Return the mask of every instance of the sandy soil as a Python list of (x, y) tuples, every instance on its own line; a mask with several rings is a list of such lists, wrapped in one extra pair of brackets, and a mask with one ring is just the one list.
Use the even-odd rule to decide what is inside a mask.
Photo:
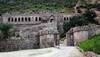
[(76, 47), (62, 47), (56, 48), (58, 47), (54, 48), (48, 48), (40, 49), (26, 50), (19, 51), (7, 52), (0, 53), (0, 57), (83, 57), (83, 54), (80, 52), (79, 51)]

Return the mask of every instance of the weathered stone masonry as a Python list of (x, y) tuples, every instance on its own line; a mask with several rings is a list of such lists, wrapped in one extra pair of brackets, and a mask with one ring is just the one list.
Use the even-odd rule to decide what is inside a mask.
[(83, 26), (77, 27), (70, 29), (66, 35), (67, 43), (68, 47), (69, 46), (77, 45), (80, 44), (78, 43), (87, 39), (100, 33), (100, 25), (92, 25), (88, 26)]
[(3, 51), (9, 51), (18, 50), (27, 49), (38, 48), (42, 48), (51, 47), (55, 46), (59, 44), (59, 36), (58, 27), (60, 27), (59, 30), (60, 32), (63, 31), (62, 26), (64, 21), (68, 21), (69, 22), (71, 17), (74, 16), (69, 14), (53, 13), (42, 13), (36, 14), (38, 13), (26, 14), (27, 13), (23, 14), (19, 14), (21, 13), (13, 14), (15, 13), (11, 14), (7, 13), (2, 15), (0, 21), (1, 19), (1, 23), (13, 24), (15, 25), (13, 29), (11, 29), (15, 32), (15, 36), (12, 36), (11, 39), (7, 40), (9, 41), (3, 42), (5, 41), (0, 42), (0, 50)]

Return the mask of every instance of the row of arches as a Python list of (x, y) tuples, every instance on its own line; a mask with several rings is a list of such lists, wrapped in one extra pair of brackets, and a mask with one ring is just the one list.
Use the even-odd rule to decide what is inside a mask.
[(64, 21), (70, 21), (71, 17), (64, 17)]
[(41, 17), (34, 17), (36, 18), (32, 17), (9, 17), (8, 20), (8, 22), (29, 22), (33, 21), (34, 18), (34, 21), (41, 21)]
[[(8, 20), (8, 22), (28, 22), (37, 21), (41, 21), (42, 22), (43, 21), (41, 17), (9, 17)], [(63, 17), (63, 20), (66, 21), (70, 21), (71, 17)], [(55, 18), (54, 17), (50, 17), (50, 22), (53, 22)]]

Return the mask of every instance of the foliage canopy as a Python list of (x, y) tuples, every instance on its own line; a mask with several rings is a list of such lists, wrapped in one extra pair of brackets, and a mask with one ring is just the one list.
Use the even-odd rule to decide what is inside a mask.
[(2, 24), (4, 23), (0, 24), (0, 32), (1, 30), (0, 40), (4, 40), (8, 39), (10, 35), (9, 30), (9, 29), (13, 28), (13, 25), (11, 24)]

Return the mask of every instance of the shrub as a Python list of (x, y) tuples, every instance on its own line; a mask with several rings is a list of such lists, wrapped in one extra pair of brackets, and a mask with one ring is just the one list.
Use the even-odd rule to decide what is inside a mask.
[(67, 31), (74, 27), (79, 26), (87, 25), (91, 23), (94, 24), (98, 24), (98, 23), (94, 18), (96, 17), (95, 13), (91, 12), (92, 11), (87, 11), (87, 12), (79, 16), (74, 16), (69, 20), (71, 21), (67, 22), (65, 21), (63, 25), (63, 29), (64, 31), (63, 35), (65, 36), (66, 32), (69, 32)]
[(100, 33), (99, 35), (95, 35), (97, 36), (91, 38), (91, 39), (81, 42), (79, 46), (81, 48), (85, 51), (92, 51), (98, 54), (100, 54)]
[(9, 29), (13, 28), (13, 25), (11, 24), (0, 24), (0, 28), (1, 34), (0, 40), (5, 40), (9, 38), (10, 32), (9, 34)]

